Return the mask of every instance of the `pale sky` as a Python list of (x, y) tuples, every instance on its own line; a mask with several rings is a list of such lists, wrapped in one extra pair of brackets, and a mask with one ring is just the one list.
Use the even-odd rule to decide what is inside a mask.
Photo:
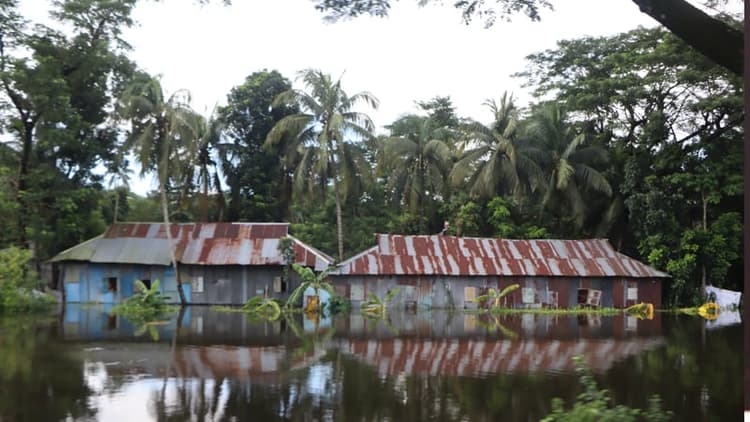
[[(292, 81), (301, 68), (318, 68), (337, 77), (344, 72), (343, 88), (350, 94), (363, 90), (371, 91), (380, 101), (380, 110), (368, 112), (378, 127), (386, 125), (403, 113), (416, 112), (414, 100), (426, 100), (438, 95), (451, 97), (459, 115), (487, 121), (492, 117), (481, 103), (488, 98), (498, 98), (506, 90), (514, 93), (523, 107), (531, 97), (520, 86), (522, 81), (509, 76), (524, 69), (526, 55), (554, 47), (557, 40), (620, 33), (640, 26), (655, 26), (655, 21), (640, 12), (632, 0), (555, 0), (555, 11), (543, 11), (542, 22), (531, 22), (523, 16), (515, 16), (511, 23), (499, 21), (488, 30), (478, 21), (468, 26), (462, 23), (460, 13), (449, 3), (418, 8), (416, 0), (401, 0), (394, 3), (389, 18), (364, 17), (331, 24), (325, 23), (311, 0), (234, 0), (232, 6), (223, 6), (219, 0), (203, 7), (190, 0), (141, 1), (133, 14), (139, 25), (124, 32), (123, 38), (134, 47), (129, 56), (150, 73), (162, 75), (162, 83), (167, 94), (182, 88), (192, 91), (195, 109), (208, 115), (217, 104), (224, 104), (230, 88), (242, 83), (246, 76), (263, 68), (276, 69)], [(44, 18), (49, 7), (48, 0), (24, 0), (21, 7), (24, 15), (37, 21)], [(134, 176), (130, 187), (140, 195), (155, 187), (150, 180), (140, 180)]]

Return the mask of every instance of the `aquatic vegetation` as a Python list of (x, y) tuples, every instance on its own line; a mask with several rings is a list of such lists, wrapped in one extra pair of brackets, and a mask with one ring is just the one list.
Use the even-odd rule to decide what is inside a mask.
[(395, 289), (388, 291), (382, 299), (378, 297), (374, 293), (370, 292), (368, 296), (368, 300), (364, 301), (361, 306), (361, 311), (367, 315), (382, 318), (386, 316), (386, 308), (389, 302), (400, 292), (400, 288), (395, 288)]
[(510, 293), (520, 288), (520, 284), (514, 284), (509, 286), (508, 286), (498, 293), (494, 288), (489, 288), (487, 294), (477, 296), (474, 300), (475, 303), (480, 303), (488, 300), (493, 302), (492, 308), (500, 308), (500, 299), (501, 299)]
[(642, 302), (629, 307), (625, 309), (626, 313), (633, 315), (641, 319), (653, 319), (654, 315), (654, 308), (653, 304), (649, 303), (644, 303)]
[(552, 413), (544, 418), (541, 422), (590, 422), (607, 421), (630, 422), (640, 421), (655, 422), (664, 422), (672, 420), (673, 412), (661, 408), (661, 398), (656, 394), (649, 399), (649, 407), (645, 410), (637, 409), (622, 405), (614, 405), (608, 390), (599, 388), (590, 371), (585, 364), (583, 357), (577, 355), (574, 359), (576, 366), (576, 370), (584, 387), (584, 392), (579, 395), (576, 401), (570, 409), (566, 410), (562, 399), (556, 398), (552, 400)]
[(135, 280), (135, 289), (137, 293), (118, 304), (112, 310), (112, 312), (120, 315), (134, 323), (141, 325), (153, 321), (163, 319), (169, 314), (175, 311), (177, 307), (166, 304), (169, 297), (163, 296), (159, 290), (160, 284), (160, 280), (155, 280), (149, 288), (141, 280)]
[(698, 314), (702, 317), (706, 319), (712, 320), (717, 318), (720, 312), (720, 306), (715, 303), (710, 302), (703, 305), (698, 308)]
[(249, 315), (270, 320), (272, 321), (278, 319), (282, 312), (281, 306), (275, 300), (261, 297), (262, 296), (255, 296), (247, 301), (245, 305), (242, 306), (241, 310)]

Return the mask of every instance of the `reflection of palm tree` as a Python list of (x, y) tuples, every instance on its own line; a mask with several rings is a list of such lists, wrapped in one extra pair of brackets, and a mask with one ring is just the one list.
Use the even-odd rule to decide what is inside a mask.
[(331, 77), (318, 70), (308, 69), (299, 73), (308, 91), (290, 90), (280, 94), (274, 102), (274, 106), (285, 105), (297, 105), (302, 112), (282, 118), (269, 133), (266, 141), (266, 145), (277, 145), (288, 135), (294, 136), (286, 155), (287, 161), (297, 161), (297, 166), (294, 175), (294, 190), (300, 195), (306, 186), (309, 192), (325, 193), (328, 182), (332, 180), (335, 194), (339, 259), (343, 260), (343, 236), (342, 203), (353, 189), (370, 171), (362, 149), (344, 139), (353, 135), (366, 138), (371, 137), (374, 126), (368, 115), (351, 110), (361, 101), (374, 108), (378, 107), (378, 100), (369, 92), (362, 92), (349, 96), (341, 89), (341, 79), (334, 81)]

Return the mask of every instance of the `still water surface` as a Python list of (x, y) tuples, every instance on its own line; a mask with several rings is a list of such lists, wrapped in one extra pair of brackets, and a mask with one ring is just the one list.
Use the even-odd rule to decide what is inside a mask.
[(168, 324), (142, 330), (100, 308), (69, 306), (58, 319), (0, 319), (0, 421), (100, 420), (105, 421), (231, 420), (242, 421), (296, 420), (491, 421), (536, 421), (549, 413), (551, 398), (560, 397), (570, 403), (581, 391), (571, 358), (583, 354), (601, 387), (609, 389), (618, 403), (645, 408), (649, 396), (657, 393), (679, 421), (730, 421), (742, 419), (742, 326), (729, 318), (724, 324), (708, 323), (697, 318), (658, 314), (654, 320), (637, 320), (626, 317), (517, 315), (497, 318), (445, 312), (391, 314), (388, 321), (372, 321), (355, 314), (315, 321), (298, 315), (291, 319), (272, 322), (253, 322), (241, 314), (218, 313), (203, 307), (190, 307)]

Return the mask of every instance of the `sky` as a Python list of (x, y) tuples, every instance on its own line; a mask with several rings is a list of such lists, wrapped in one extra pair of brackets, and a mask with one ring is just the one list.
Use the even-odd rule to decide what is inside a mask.
[[(510, 76), (524, 69), (526, 55), (555, 47), (557, 40), (620, 33), (640, 26), (655, 26), (657, 22), (640, 12), (632, 0), (554, 0), (555, 11), (543, 10), (541, 22), (532, 22), (522, 15), (514, 16), (511, 22), (498, 21), (488, 30), (478, 21), (468, 25), (462, 22), (460, 12), (451, 6), (451, 0), (419, 8), (416, 0), (395, 1), (388, 18), (366, 17), (326, 24), (311, 0), (234, 0), (230, 7), (217, 0), (202, 6), (191, 0), (140, 1), (133, 14), (138, 25), (123, 32), (123, 38), (134, 48), (128, 56), (149, 73), (160, 76), (167, 94), (179, 89), (187, 89), (192, 93), (194, 108), (208, 116), (217, 105), (223, 105), (231, 88), (242, 83), (247, 75), (262, 69), (276, 69), (292, 81), (301, 69), (316, 68), (336, 76), (343, 75), (342, 85), (347, 94), (368, 90), (380, 100), (379, 110), (360, 109), (369, 114), (380, 129), (403, 114), (416, 112), (415, 100), (427, 100), (436, 96), (450, 96), (460, 116), (487, 122), (492, 116), (482, 102), (489, 98), (498, 99), (504, 91), (513, 92), (521, 107), (530, 101), (528, 90), (521, 87), (523, 81)], [(23, 14), (37, 21), (45, 19), (49, 4), (48, 0), (24, 0), (21, 4)], [(134, 175), (130, 186), (136, 193), (143, 194), (156, 187), (151, 178), (141, 179)]]

